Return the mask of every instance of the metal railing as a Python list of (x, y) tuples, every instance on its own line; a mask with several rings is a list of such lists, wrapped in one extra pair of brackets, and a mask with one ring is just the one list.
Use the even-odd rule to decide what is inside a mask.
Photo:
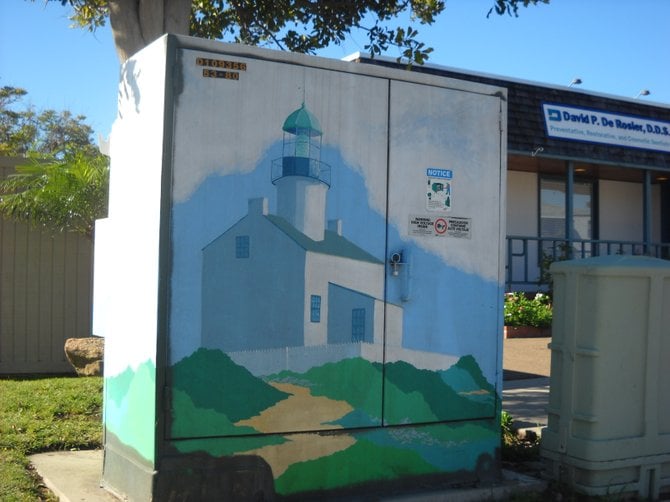
[(552, 262), (561, 260), (587, 258), (593, 256), (616, 255), (645, 255), (665, 259), (670, 259), (670, 243), (647, 243), (639, 241), (607, 240), (595, 239), (591, 240), (577, 239), (572, 240), (523, 236), (506, 236), (506, 287), (507, 291), (516, 290), (530, 290), (547, 289), (549, 282), (549, 267)]
[(331, 181), (331, 169), (329, 165), (317, 159), (304, 157), (281, 157), (283, 158), (274, 159), (271, 164), (271, 182), (276, 185), (278, 179), (290, 176), (298, 176), (310, 178), (320, 181), (330, 187)]

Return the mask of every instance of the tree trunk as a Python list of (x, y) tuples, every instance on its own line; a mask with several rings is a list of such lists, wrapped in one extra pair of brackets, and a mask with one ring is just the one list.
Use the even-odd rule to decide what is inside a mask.
[(115, 44), (118, 56), (122, 64), (132, 55), (165, 33), (188, 35), (189, 31), (191, 7), (191, 0), (108, 0), (110, 21)]

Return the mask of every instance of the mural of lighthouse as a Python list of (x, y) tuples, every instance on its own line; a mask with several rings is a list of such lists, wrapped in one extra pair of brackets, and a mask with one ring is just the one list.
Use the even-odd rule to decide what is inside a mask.
[[(432, 303), (415, 301), (418, 278), (428, 291), (454, 283), (466, 284), (470, 279), (456, 271), (448, 269), (425, 252), (398, 239), (398, 229), (388, 226), (383, 215), (369, 206), (367, 201), (386, 186), (386, 176), (366, 179), (355, 172), (333, 146), (323, 146), (330, 132), (305, 101), (274, 123), (275, 141), (249, 174), (207, 178), (191, 198), (174, 208), (175, 253), (193, 245), (191, 221), (212, 221), (211, 235), (188, 263), (198, 263), (200, 348), (173, 363), (174, 402), (170, 432), (175, 439), (205, 436), (240, 437), (263, 433), (285, 434), (301, 431), (344, 430), (397, 424), (426, 423), (495, 416), (495, 391), (472, 356), (430, 348), (435, 341), (420, 342), (421, 337), (436, 337), (454, 318), (434, 311), (427, 316), (419, 313)], [(213, 214), (221, 214), (230, 224), (217, 224)], [(425, 180), (415, 183), (423, 201)], [(191, 440), (181, 446), (190, 449), (202, 443)], [(397, 248), (388, 249), (387, 239), (395, 240)], [(397, 249), (399, 258), (391, 264), (390, 256)], [(274, 451), (289, 446), (264, 445)], [(385, 137), (385, 130), (373, 132), (374, 136)], [(344, 446), (344, 437), (339, 437), (337, 449)], [(270, 435), (260, 442), (276, 441)]]
[[(402, 72), (232, 46), (219, 53), (193, 39), (184, 47), (160, 46), (131, 62), (122, 100), (122, 116), (114, 141), (118, 150), (113, 201), (107, 242), (141, 243), (146, 259), (114, 280), (113, 333), (107, 350), (105, 420), (108, 479), (125, 484), (128, 470), (141, 464), (148, 489), (165, 485), (165, 495), (196, 499), (233, 479), (261, 479), (264, 490), (291, 497), (444, 476), (490, 480), (498, 466), (501, 360), (498, 338), (502, 319), (502, 211), (504, 133), (499, 89)], [(165, 50), (174, 50), (174, 71), (153, 70)], [(151, 212), (138, 206), (147, 188), (152, 188)], [(138, 172), (153, 176), (140, 187), (132, 181)], [(164, 77), (166, 105), (154, 91)], [(135, 276), (145, 273), (144, 289), (135, 286)]]
[[(342, 229), (346, 222), (331, 220), (326, 228), (326, 199), (331, 181), (331, 168), (320, 159), (322, 133), (318, 119), (303, 105), (287, 117), (283, 125), (282, 157), (272, 161), (271, 180), (276, 189), (277, 215), (269, 213), (267, 198), (249, 199), (248, 214), (203, 249), (202, 293), (203, 303), (203, 345), (229, 352), (288, 347), (355, 343), (382, 344), (384, 303), (384, 263), (343, 236)], [(387, 331), (395, 333), (402, 329), (401, 307), (387, 304), (386, 309), (398, 311), (392, 318), (396, 325), (387, 324)]]

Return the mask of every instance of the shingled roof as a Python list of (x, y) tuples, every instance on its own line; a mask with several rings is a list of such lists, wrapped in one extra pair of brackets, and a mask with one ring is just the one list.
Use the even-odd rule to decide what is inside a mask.
[[(623, 99), (586, 92), (570, 88), (559, 88), (498, 77), (464, 72), (457, 70), (432, 66), (413, 66), (411, 71), (504, 87), (508, 89), (508, 153), (529, 155), (539, 147), (543, 148), (542, 155), (558, 158), (567, 158), (591, 162), (670, 170), (670, 153), (650, 150), (595, 143), (580, 142), (547, 137), (546, 135), (542, 103), (550, 103), (585, 108), (670, 122), (670, 107), (657, 106), (640, 101)], [(362, 63), (397, 68), (406, 68), (397, 62), (378, 58), (372, 59), (360, 56), (356, 61)]]

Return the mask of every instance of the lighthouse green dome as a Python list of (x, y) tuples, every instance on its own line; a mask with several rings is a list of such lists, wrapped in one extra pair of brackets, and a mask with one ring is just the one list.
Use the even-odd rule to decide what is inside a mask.
[(301, 107), (290, 114), (286, 119), (282, 127), (283, 131), (294, 134), (307, 134), (310, 136), (321, 136), (322, 132), (320, 124), (318, 120), (306, 107), (304, 103), (302, 103)]

